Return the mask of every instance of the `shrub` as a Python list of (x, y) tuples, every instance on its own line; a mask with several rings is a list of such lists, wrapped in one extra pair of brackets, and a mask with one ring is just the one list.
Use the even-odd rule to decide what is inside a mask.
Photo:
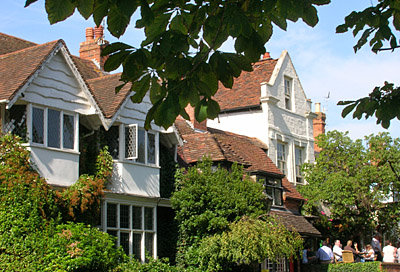
[(302, 271), (315, 272), (346, 272), (350, 271), (355, 272), (381, 272), (380, 266), (380, 262), (367, 262), (365, 263), (351, 263), (329, 264), (312, 264), (302, 265)]

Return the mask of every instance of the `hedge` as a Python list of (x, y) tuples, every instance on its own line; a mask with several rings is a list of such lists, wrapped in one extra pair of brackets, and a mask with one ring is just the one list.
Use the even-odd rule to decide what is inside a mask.
[(350, 271), (355, 272), (378, 272), (382, 271), (380, 268), (380, 262), (368, 262), (364, 263), (351, 263), (329, 264), (310, 264), (302, 265), (302, 271), (313, 272), (346, 272)]

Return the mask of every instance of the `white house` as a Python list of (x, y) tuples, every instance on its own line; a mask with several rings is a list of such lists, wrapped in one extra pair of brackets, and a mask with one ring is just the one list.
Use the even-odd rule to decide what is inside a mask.
[(314, 161), (313, 119), (318, 116), (310, 110), (312, 102), (307, 98), (301, 84), (290, 57), (287, 51), (283, 51), (279, 59), (272, 59), (268, 53), (259, 61), (253, 65), (254, 72), (243, 72), (234, 82), (232, 89), (225, 88), (221, 85), (214, 98), (220, 104), (221, 110), (218, 118), (206, 121), (209, 128), (210, 127), (258, 138), (268, 146), (268, 155), (293, 185), (304, 184), (304, 179), (300, 170), (301, 163)]
[[(152, 130), (147, 131), (143, 130), (146, 113), (151, 105), (149, 99), (140, 104), (133, 104), (130, 99), (129, 86), (125, 86), (117, 95), (113, 90), (120, 84), (118, 75), (106, 75), (97, 64), (103, 64), (98, 61), (94, 63), (91, 58), (100, 58), (100, 50), (103, 44), (98, 41), (103, 35), (101, 27), (95, 29), (96, 37), (92, 28), (86, 30), (87, 40), (81, 44), (81, 50), (90, 49), (95, 56), (84, 55), (80, 58), (71, 55), (64, 42), (60, 40), (44, 44), (37, 44), (4, 34), (0, 33), (0, 132), (5, 133), (9, 132), (22, 136), (31, 153), (32, 161), (42, 176), (53, 186), (64, 187), (72, 185), (78, 178), (83, 161), (82, 156), (84, 154), (83, 143), (89, 148), (99, 144), (107, 144), (114, 159), (114, 171), (111, 182), (102, 204), (101, 229), (119, 238), (117, 243), (129, 254), (133, 254), (140, 260), (145, 261), (145, 250), (155, 257), (157, 253), (157, 208), (162, 202), (160, 195), (160, 174), (159, 151), (160, 144), (171, 147), (177, 144), (179, 139), (173, 128), (167, 131), (152, 124)], [(93, 135), (101, 135), (103, 142), (89, 141)]]

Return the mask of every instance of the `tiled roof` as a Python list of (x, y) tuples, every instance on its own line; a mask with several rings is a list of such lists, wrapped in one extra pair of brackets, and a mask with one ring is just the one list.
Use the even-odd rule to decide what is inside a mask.
[(219, 104), (222, 111), (238, 109), (259, 106), (260, 104), (261, 89), (260, 84), (263, 82), (268, 82), (270, 78), (278, 60), (276, 59), (263, 59), (253, 64), (253, 72), (243, 72), (238, 78), (234, 79), (234, 83), (232, 89), (225, 88), (221, 83), (214, 98)]
[[(283, 173), (279, 170), (266, 153), (267, 147), (264, 143), (255, 138), (215, 129), (207, 128), (207, 131), (196, 131), (189, 122), (179, 117), (174, 123), (184, 142), (184, 146), (178, 147), (178, 153), (182, 160), (189, 164), (197, 162), (205, 156), (209, 156), (213, 161), (218, 162), (226, 161), (231, 162), (236, 162), (244, 166), (247, 172), (260, 172), (279, 176), (283, 177)], [(305, 200), (301, 195), (288, 180), (284, 177), (282, 183), (286, 197), (298, 200)]]
[(184, 141), (184, 146), (179, 148), (180, 154), (187, 163), (193, 163), (199, 161), (205, 156), (210, 156), (213, 161), (223, 161), (236, 162), (245, 166), (247, 171), (254, 172), (263, 172), (275, 175), (282, 176), (283, 175), (267, 155), (264, 149), (260, 148), (260, 143), (257, 139), (241, 135), (210, 128), (206, 131), (202, 132), (198, 132), (191, 127), (190, 123), (185, 120), (178, 118), (175, 123), (179, 133)]
[(2, 33), (0, 33), (0, 55), (1, 55), (17, 51), (29, 47), (36, 46), (37, 44), (32, 42), (26, 41), (19, 38), (15, 37)]
[(121, 105), (129, 94), (131, 84), (127, 84), (117, 93), (115, 93), (115, 87), (116, 87), (122, 84), (120, 78), (121, 74), (120, 73), (87, 80), (87, 84), (88, 83), (98, 103), (101, 110), (106, 118), (110, 118), (117, 112)]
[(289, 230), (294, 229), (300, 234), (306, 236), (321, 236), (321, 233), (309, 222), (308, 222), (306, 218), (300, 215), (296, 215), (292, 213), (285, 211), (280, 211), (272, 210), (271, 209), (270, 214), (276, 216), (276, 217), (285, 227), (289, 229)]
[(41, 65), (59, 42), (63, 42), (60, 40), (38, 45), (36, 45), (1, 55), (0, 56), (0, 100), (7, 99), (5, 100), (10, 100), (35, 72)]

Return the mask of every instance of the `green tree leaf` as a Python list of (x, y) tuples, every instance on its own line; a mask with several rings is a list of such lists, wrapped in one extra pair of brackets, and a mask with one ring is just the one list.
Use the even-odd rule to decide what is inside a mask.
[(48, 15), (48, 19), (51, 24), (53, 24), (64, 20), (73, 14), (76, 6), (70, 1), (72, 0), (46, 0), (45, 5), (46, 11)]

